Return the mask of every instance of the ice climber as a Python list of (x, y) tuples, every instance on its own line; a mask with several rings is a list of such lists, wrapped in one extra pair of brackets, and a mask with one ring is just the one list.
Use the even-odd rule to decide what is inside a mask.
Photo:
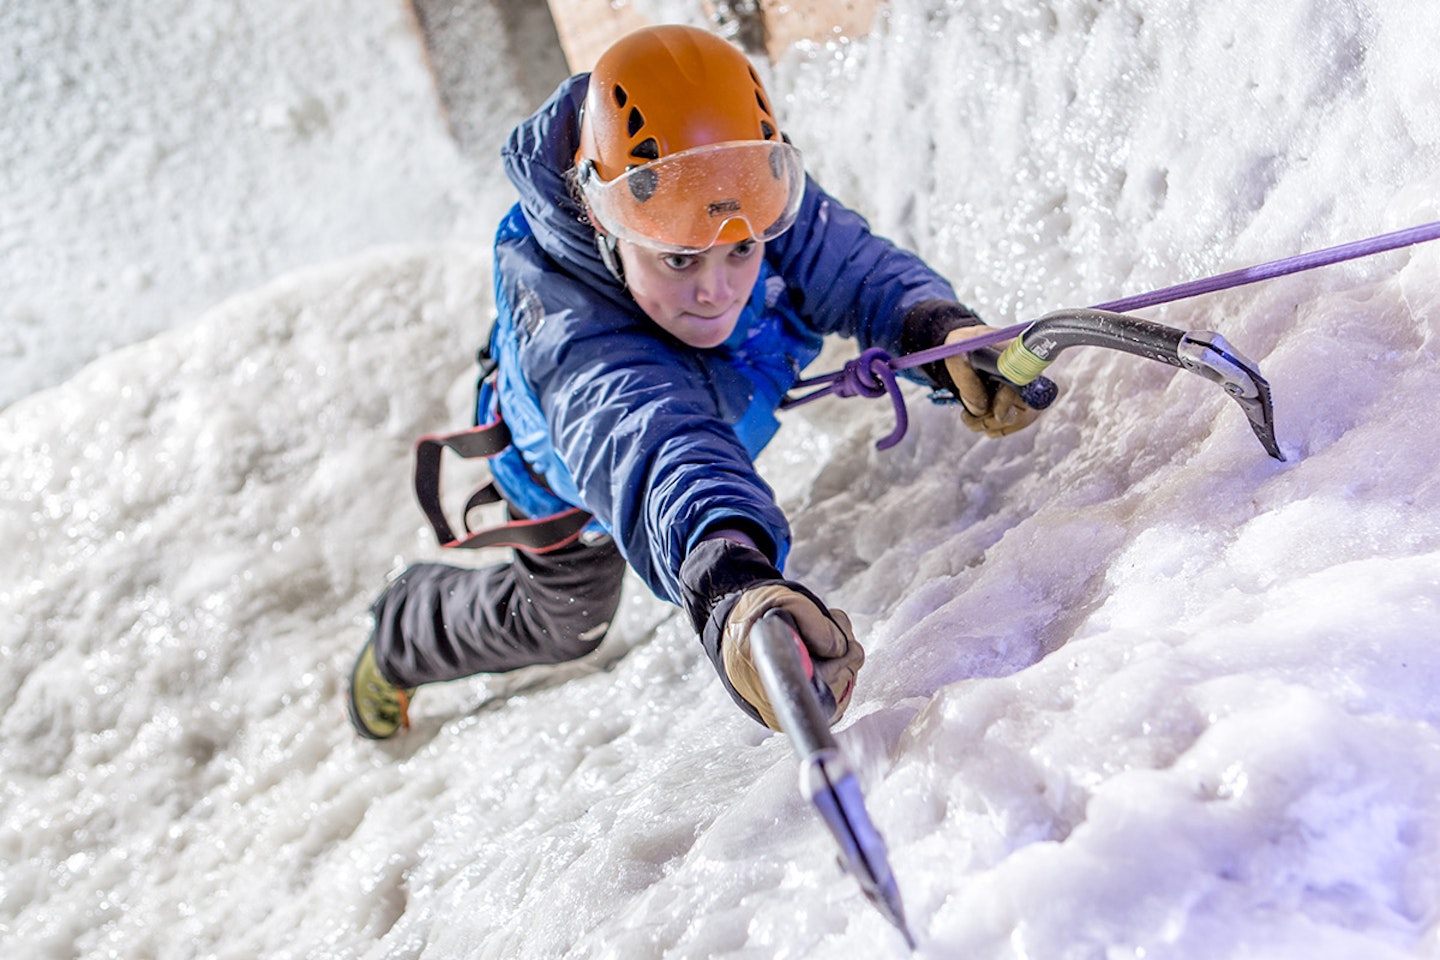
[[(430, 563), (412, 564), (373, 604), (374, 624), (351, 675), (349, 714), (361, 736), (386, 739), (407, 725), (408, 700), (419, 685), (576, 659), (596, 649), (616, 612), (627, 563), (656, 594), (685, 608), (726, 689), (745, 712), (774, 729), (777, 723), (749, 654), (748, 630), (770, 609), (790, 613), (837, 705), (832, 724), (847, 707), (864, 654), (845, 615), (782, 573), (790, 540), (788, 523), (752, 462), (777, 431), (776, 406), (831, 333), (901, 355), (989, 330), (924, 261), (880, 237), (806, 175), (799, 152), (782, 133), (766, 91), (745, 55), (725, 40), (693, 27), (659, 26), (628, 34), (605, 51), (590, 74), (571, 77), (509, 137), (502, 158), (521, 199), (500, 224), (494, 248), (497, 319), (487, 351), (499, 368), (480, 390), (477, 423), (504, 418), (512, 443), (490, 466), (513, 517), (542, 518), (578, 507), (591, 517), (583, 533), (562, 544), (516, 550), (510, 563), (480, 568)], [(1037, 416), (1011, 388), (979, 376), (961, 355), (929, 366), (914, 376), (962, 401), (965, 424), (994, 437), (1021, 429)]]

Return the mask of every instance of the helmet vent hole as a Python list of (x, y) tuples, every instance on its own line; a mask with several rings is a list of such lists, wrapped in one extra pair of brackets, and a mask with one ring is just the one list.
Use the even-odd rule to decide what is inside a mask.
[(630, 190), (635, 200), (642, 203), (649, 200), (654, 193), (658, 185), (658, 177), (653, 169), (645, 167), (634, 169), (627, 178)]
[(766, 101), (759, 88), (757, 87), (755, 94), (757, 102), (762, 112), (770, 115), (771, 111)]
[(645, 121), (643, 116), (637, 108), (631, 108), (628, 116), (627, 125), (628, 134), (633, 137), (643, 128)]
[(766, 140), (770, 140), (774, 138), (775, 130), (771, 124), (762, 120), (761, 125), (762, 138)]
[(623, 108), (628, 101), (628, 95), (622, 86), (616, 84), (613, 89), (613, 94), (617, 107)]
[(659, 159), (659, 153), (658, 144), (654, 137), (650, 137), (636, 145), (630, 152), (630, 156), (647, 161), (653, 161)]

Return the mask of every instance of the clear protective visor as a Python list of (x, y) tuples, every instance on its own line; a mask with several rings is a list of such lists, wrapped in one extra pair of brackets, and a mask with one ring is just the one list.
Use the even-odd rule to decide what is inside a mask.
[(779, 236), (794, 223), (804, 193), (804, 170), (798, 150), (786, 142), (736, 141), (696, 147), (638, 166), (605, 183), (592, 170), (582, 172), (580, 187), (599, 228), (617, 237), (652, 249), (680, 253), (700, 253), (719, 243), (733, 243), (748, 238), (763, 242)]

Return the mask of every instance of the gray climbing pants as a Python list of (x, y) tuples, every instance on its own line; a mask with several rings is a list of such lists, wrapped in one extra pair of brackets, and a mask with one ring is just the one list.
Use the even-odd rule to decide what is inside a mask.
[(466, 568), (434, 563), (411, 565), (375, 600), (373, 638), (379, 671), (393, 683), (405, 687), (576, 659), (597, 648), (617, 610), (626, 563), (609, 537), (597, 544), (578, 543), (543, 555), (516, 550), (512, 562), (481, 568)]

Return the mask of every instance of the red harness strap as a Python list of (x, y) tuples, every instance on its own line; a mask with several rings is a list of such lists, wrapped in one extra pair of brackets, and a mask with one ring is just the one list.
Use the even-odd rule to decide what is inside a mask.
[(413, 486), (417, 499), (442, 548), (475, 549), (490, 547), (510, 547), (542, 555), (575, 543), (593, 516), (578, 507), (537, 519), (519, 519), (475, 530), (470, 527), (469, 513), (477, 507), (504, 502), (504, 497), (493, 481), (485, 482), (467, 497), (462, 516), (465, 537), (456, 537), (444, 513), (440, 498), (440, 481), (442, 454), (447, 447), (464, 459), (493, 457), (511, 446), (511, 436), (503, 421), (498, 418), (492, 422), (452, 433), (425, 435), (416, 442)]

